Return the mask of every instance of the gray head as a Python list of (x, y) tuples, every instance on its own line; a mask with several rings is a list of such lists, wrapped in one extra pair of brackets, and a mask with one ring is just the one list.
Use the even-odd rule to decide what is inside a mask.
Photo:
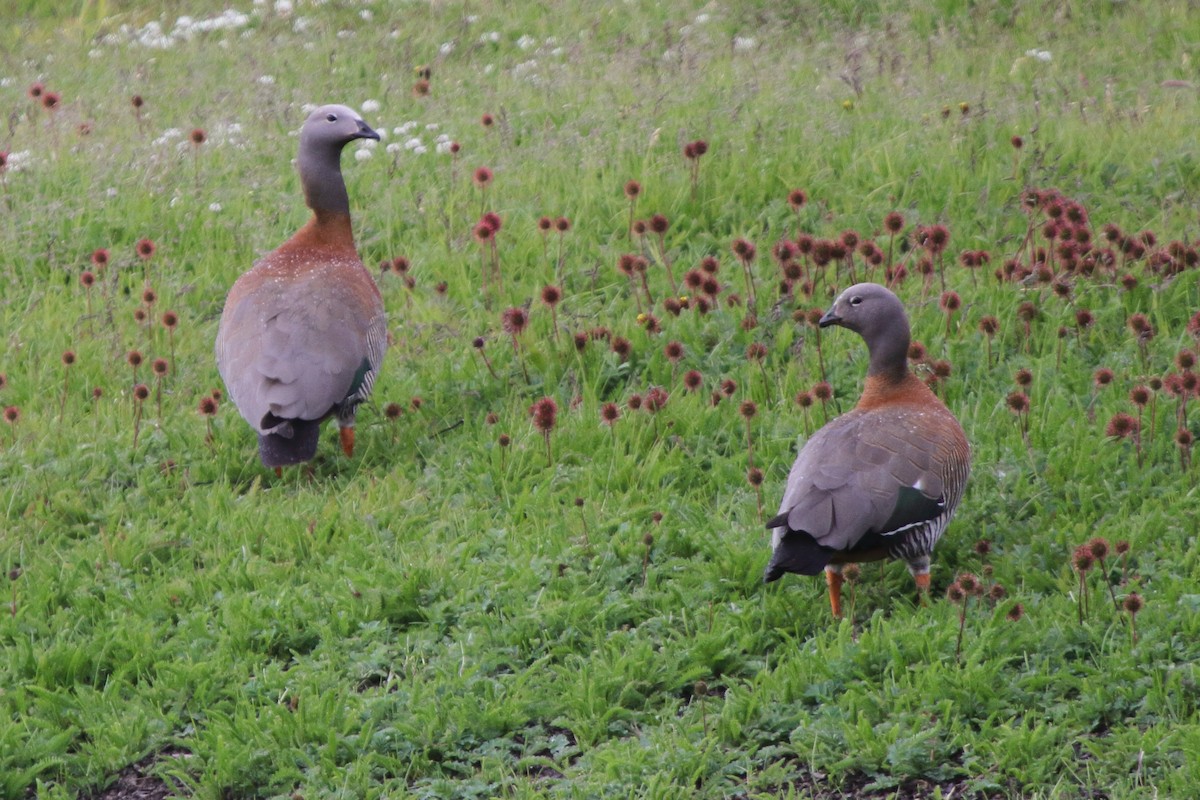
[(313, 209), (349, 213), (349, 204), (340, 168), (340, 154), (346, 144), (357, 139), (380, 139), (379, 134), (369, 127), (353, 109), (343, 105), (332, 104), (319, 107), (309, 115), (301, 129), (298, 166), (308, 205)]
[(820, 328), (835, 325), (847, 328), (861, 335), (866, 342), (870, 356), (869, 375), (878, 375), (900, 379), (907, 371), (907, 353), (910, 341), (910, 328), (902, 303), (889, 289), (877, 284), (861, 283), (849, 287), (840, 294), (819, 322)]

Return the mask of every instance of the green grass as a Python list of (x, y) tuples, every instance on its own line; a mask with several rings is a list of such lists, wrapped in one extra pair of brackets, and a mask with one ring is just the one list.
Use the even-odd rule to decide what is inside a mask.
[[(1069, 299), (1043, 283), (999, 281), (991, 273), (1017, 254), (1028, 227), (1022, 192), (1054, 188), (1085, 205), (1097, 240), (1105, 223), (1155, 232), (1160, 247), (1197, 238), (1198, 92), (1162, 81), (1200, 82), (1200, 18), (1183, 4), (975, 2), (513, 4), (296, 3), (290, 15), (243, 2), (244, 24), (147, 46), (134, 42), (154, 14), (116, 1), (26, 4), (0, 23), (0, 150), (17, 154), (0, 178), (0, 405), (21, 411), (0, 436), (0, 797), (94, 797), (133, 763), (195, 797), (902, 797), (1123, 798), (1191, 796), (1200, 784), (1200, 576), (1195, 469), (1182, 470), (1174, 398), (1160, 391), (1143, 419), (1143, 461), (1104, 430), (1135, 384), (1172, 372), (1200, 300), (1194, 268), (1168, 277), (1147, 257), (1120, 264), (1138, 283), (1126, 291), (1109, 272), (1067, 277)], [(848, 276), (830, 267), (812, 300), (777, 302), (771, 245), (800, 231), (831, 238), (850, 228), (888, 248), (881, 220), (896, 209), (914, 226), (942, 223), (951, 231), (945, 279), (964, 304), (947, 330), (938, 283), (912, 275), (898, 288), (929, 356), (953, 365), (938, 389), (973, 441), (974, 473), (958, 515), (934, 555), (934, 595), (921, 607), (903, 565), (867, 566), (854, 589), (853, 620), (831, 621), (821, 579), (759, 583), (768, 556), (738, 403), (755, 400), (754, 463), (765, 471), (762, 508), (772, 514), (807, 419), (792, 397), (822, 380), (812, 332), (791, 313), (823, 306)], [(312, 470), (275, 475), (258, 465), (251, 430), (224, 401), (208, 440), (197, 402), (220, 384), (211, 349), (224, 294), (238, 274), (300, 226), (306, 217), (291, 161), (305, 102), (380, 103), (364, 117), (387, 135), (369, 159), (343, 158), (364, 263), (408, 257), (415, 286), (381, 275), (394, 341), (349, 460), (327, 429)], [(649, 280), (662, 332), (648, 333), (617, 257), (645, 246), (627, 241), (626, 180), (642, 182), (636, 216), (667, 215), (666, 244), (677, 278), (707, 255), (719, 256), (725, 293), (746, 293), (729, 244), (741, 236), (757, 244), (758, 326), (744, 326), (745, 306), (665, 312), (666, 274), (652, 257)], [(866, 366), (861, 339), (834, 329), (820, 336), (835, 412), (852, 406)], [(484, 208), (500, 213), (504, 298), (485, 307), (472, 228)], [(1090, 612), (1081, 624), (1073, 548), (1096, 535), (1130, 542), (1130, 553), (1089, 574)], [(1006, 598), (970, 601), (958, 659), (959, 609), (942, 595), (959, 572), (984, 573), (977, 540), (993, 543), (985, 565)], [(558, 339), (538, 294), (556, 278), (557, 237), (538, 234), (538, 217), (566, 215)], [(527, 408), (542, 395), (559, 402), (551, 464)], [(1027, 438), (1005, 402), (1020, 368), (1032, 371)], [(500, 322), (503, 308), (526, 303), (532, 322), (519, 339), (529, 381)], [(632, 343), (626, 362), (596, 340), (577, 353), (571, 335), (600, 325)], [(1145, 597), (1135, 639), (1104, 585)], [(150, 387), (135, 445), (130, 349), (147, 357), (136, 378)], [(219, 3), (173, 4), (160, 29), (222, 13)], [(694, 192), (680, 147), (698, 137), (709, 142)], [(113, 257), (88, 297), (78, 278), (98, 247)], [(671, 393), (657, 416), (624, 405), (654, 385)], [(53, 115), (25, 96), (37, 80), (63, 96)], [(962, 249), (986, 249), (992, 262), (973, 274), (956, 263)], [(1141, 348), (1125, 322), (1144, 312), (1156, 335)], [(159, 409), (149, 361), (170, 358)], [(134, 320), (147, 279), (157, 294), (146, 325)], [(987, 314), (1000, 320), (988, 360), (978, 322)], [(431, 95), (412, 96), (419, 64), (433, 67)], [(479, 165), (496, 174), (485, 198), (470, 180)], [(437, 133), (461, 143), (458, 159), (434, 151)], [(171, 342), (157, 319), (169, 308), (182, 320)], [(1025, 301), (1039, 310), (1027, 335), (1015, 311)], [(598, 417), (605, 401), (623, 407), (611, 430)], [(727, 378), (737, 389), (714, 408), (709, 395)], [(802, 186), (811, 201), (796, 215), (786, 196)], [(704, 373), (698, 394), (681, 386), (686, 369)], [(133, 248), (145, 236), (158, 248), (144, 264)], [(677, 368), (662, 353), (670, 340), (686, 349)], [(745, 355), (755, 341), (768, 348), (762, 369)], [(1114, 370), (1112, 385), (1093, 389), (1096, 368)], [(186, 135), (199, 126), (209, 139), (193, 153)], [(471, 346), (482, 335), (496, 378)], [(1193, 398), (1182, 424), (1200, 434)], [(139, 124), (131, 95), (147, 100)], [(1080, 308), (1096, 322), (1077, 331)]]

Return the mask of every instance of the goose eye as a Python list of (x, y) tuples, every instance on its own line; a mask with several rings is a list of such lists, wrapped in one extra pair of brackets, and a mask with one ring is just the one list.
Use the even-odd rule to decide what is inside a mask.
[(336, 122), (338, 118), (335, 113), (329, 113), (326, 118), (328, 122)]
[(863, 298), (860, 296), (854, 296), (849, 299), (850, 305), (854, 306), (858, 306), (863, 302)]

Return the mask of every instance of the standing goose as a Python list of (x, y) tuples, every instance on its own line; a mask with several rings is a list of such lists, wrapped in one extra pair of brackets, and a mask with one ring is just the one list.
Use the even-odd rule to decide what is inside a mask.
[(297, 165), (306, 201), (313, 214), (308, 223), (276, 249), (261, 258), (233, 284), (226, 300), (215, 344), (217, 367), (239, 412), (258, 434), (261, 463), (276, 470), (314, 458), (322, 420), (336, 414), (342, 449), (349, 457), (353, 451), (356, 408), (370, 393), (387, 347), (386, 316), (378, 288), (357, 254), (353, 238), (348, 197), (340, 166), (341, 149), (354, 139), (380, 139), (355, 111), (343, 105), (323, 105), (310, 114), (301, 129)]
[(765, 524), (772, 531), (773, 554), (764, 574), (764, 583), (779, 579), (787, 571), (811, 576), (825, 570), (833, 616), (841, 617), (842, 564), (890, 558), (904, 559), (920, 593), (929, 591), (930, 553), (952, 517), (964, 491), (970, 468), (969, 444), (958, 421), (935, 394), (907, 368), (910, 327), (899, 298), (882, 286), (864, 283), (846, 288), (819, 322), (820, 328), (838, 324), (863, 336), (869, 350), (869, 366), (864, 390), (855, 408), (825, 425), (803, 446), (789, 474), (779, 514)]

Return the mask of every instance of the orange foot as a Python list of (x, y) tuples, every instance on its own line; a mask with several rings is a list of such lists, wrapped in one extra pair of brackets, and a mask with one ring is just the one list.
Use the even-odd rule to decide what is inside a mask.
[(355, 440), (355, 429), (351, 427), (339, 428), (340, 442), (345, 455), (349, 457), (353, 455)]
[(281, 478), (282, 476), (282, 468), (278, 466), (274, 468), (275, 475), (276, 473), (277, 478)]

